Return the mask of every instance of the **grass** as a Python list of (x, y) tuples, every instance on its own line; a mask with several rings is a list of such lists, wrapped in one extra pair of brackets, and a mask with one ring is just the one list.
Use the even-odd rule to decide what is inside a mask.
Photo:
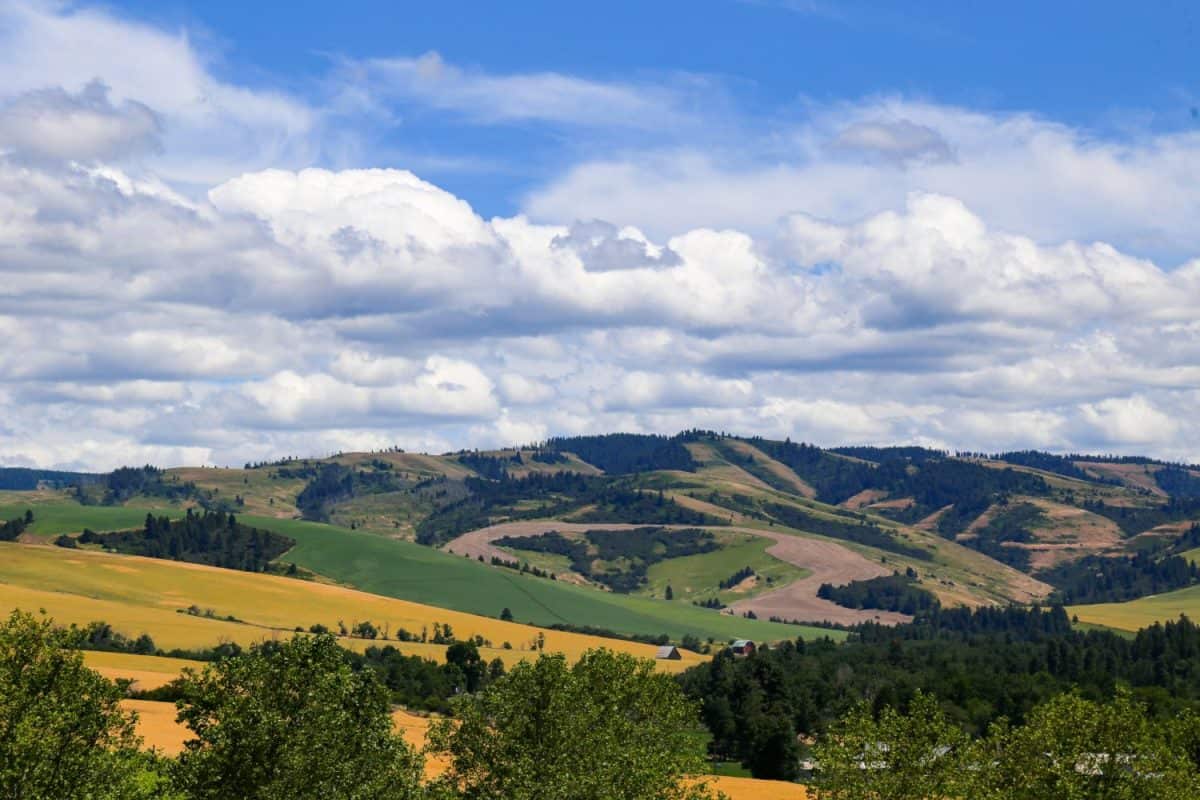
[[(243, 645), (292, 635), (294, 628), (322, 624), (336, 631), (340, 620), (348, 626), (366, 619), (395, 633), (402, 627), (417, 634), (437, 623), (450, 625), (458, 638), (482, 636), (493, 644), (480, 649), (487, 660), (498, 657), (510, 664), (534, 655), (533, 642), (541, 632), (547, 652), (561, 652), (573, 659), (589, 648), (602, 647), (652, 658), (655, 649), (649, 645), (536, 628), (370, 594), (341, 587), (269, 575), (234, 571), (185, 563), (46, 546), (0, 543), (0, 609), (43, 610), (60, 624), (86, 624), (100, 619), (129, 637), (149, 633), (162, 650), (207, 648), (229, 640)], [(406, 653), (441, 659), (445, 649), (442, 645), (388, 641)], [(701, 662), (703, 657), (687, 653), (681, 662), (658, 662), (663, 669), (676, 671)], [(216, 619), (179, 612), (191, 605), (215, 611)], [(358, 650), (382, 642), (342, 638), (343, 645)], [(108, 663), (113, 670), (130, 669), (129, 663)], [(223, 620), (229, 614), (239, 622)], [(164, 664), (152, 665), (161, 673)]]
[(498, 616), (503, 608), (509, 608), (517, 620), (545, 626), (561, 623), (595, 626), (627, 634), (668, 635), (677, 640), (687, 635), (724, 641), (733, 638), (750, 638), (768, 641), (801, 637), (845, 638), (840, 632), (802, 626), (785, 625), (724, 615), (682, 602), (670, 602), (608, 592), (523, 575), (411, 543), (310, 522), (242, 516), (245, 523), (275, 530), (296, 539), (299, 544), (282, 558), (342, 583), (373, 593), (470, 613)]
[(1200, 563), (1200, 548), (1195, 548), (1179, 554), (1190, 563), (1196, 564)]
[(1081, 623), (1092, 624), (1127, 631), (1136, 631), (1154, 623), (1177, 619), (1182, 614), (1194, 620), (1200, 620), (1200, 585), (1120, 603), (1109, 603), (1077, 606), (1069, 608), (1068, 612), (1079, 619)]
[[(811, 572), (775, 558), (765, 551), (774, 543), (768, 539), (742, 534), (717, 533), (724, 545), (721, 550), (668, 560), (651, 565), (647, 572), (648, 584), (642, 593), (657, 597), (663, 596), (668, 585), (672, 588), (673, 596), (678, 600), (687, 601), (715, 596), (727, 603), (746, 598), (808, 576)], [(719, 590), (720, 582), (731, 577), (733, 573), (747, 566), (756, 572), (760, 579), (754, 589), (746, 592)]]
[[(27, 532), (48, 538), (63, 533), (79, 533), (86, 527), (99, 531), (108, 531), (142, 527), (148, 509), (119, 506), (83, 506), (73, 500), (65, 499), (61, 493), (49, 493), (30, 502), (8, 502), (8, 492), (0, 492), (0, 520), (9, 520), (23, 515), (28, 508), (34, 512), (34, 520)], [(179, 508), (155, 509), (154, 513), (177, 517), (185, 512)]]
[(306, 483), (303, 479), (291, 478), (272, 478), (275, 470), (266, 468), (250, 470), (227, 468), (184, 467), (168, 470), (168, 474), (183, 482), (194, 482), (199, 488), (215, 491), (217, 500), (233, 500), (238, 496), (243, 498), (245, 512), (270, 516), (296, 514), (295, 499)]

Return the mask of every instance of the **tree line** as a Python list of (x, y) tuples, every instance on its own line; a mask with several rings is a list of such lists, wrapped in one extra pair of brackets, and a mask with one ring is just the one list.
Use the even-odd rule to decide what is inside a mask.
[(128, 554), (196, 563), (254, 572), (266, 572), (270, 563), (295, 545), (295, 540), (277, 533), (245, 525), (237, 521), (235, 514), (219, 511), (204, 511), (198, 514), (189, 508), (184, 517), (176, 520), (147, 514), (142, 530), (99, 533), (86, 529), (76, 540), (82, 544), (98, 544), (110, 550)]
[(656, 492), (642, 490), (629, 479), (586, 475), (569, 471), (554, 472), (533, 472), (521, 477), (508, 477), (498, 480), (470, 477), (463, 480), (468, 495), (438, 508), (416, 526), (416, 539), (421, 544), (441, 545), (463, 533), (483, 527), (502, 519), (513, 520), (553, 517), (591, 507), (590, 511), (577, 515), (577, 520), (585, 522), (622, 522), (653, 525), (679, 524), (686, 525), (728, 525), (728, 520), (691, 510)]
[[(616, 592), (627, 593), (646, 585), (648, 567), (661, 561), (719, 550), (720, 546), (711, 533), (698, 529), (667, 529), (656, 525), (628, 530), (587, 530), (579, 538), (568, 537), (556, 531), (534, 536), (506, 536), (496, 541), (496, 545), (522, 550), (567, 556), (573, 571), (607, 586)], [(598, 562), (606, 566), (597, 567)]]
[(854, 627), (847, 642), (838, 645), (828, 640), (784, 642), (743, 660), (719, 653), (712, 661), (692, 668), (679, 678), (687, 694), (701, 703), (703, 719), (712, 736), (711, 750), (716, 757), (744, 762), (757, 777), (796, 777), (795, 749), (785, 746), (799, 735), (820, 735), (862, 701), (868, 702), (876, 712), (889, 706), (905, 710), (920, 689), (936, 694), (947, 716), (966, 733), (978, 736), (1002, 718), (1021, 725), (1033, 709), (1058, 694), (1075, 689), (1092, 698), (1113, 698), (1119, 686), (1127, 686), (1152, 715), (1169, 716), (1200, 705), (1200, 628), (1187, 619), (1150, 626), (1129, 639), (1107, 631), (1075, 631), (1063, 608), (1046, 610), (994, 609), (932, 609), (909, 625), (889, 627), (870, 623)]
[(916, 583), (916, 573), (911, 568), (904, 574), (897, 572), (892, 575), (857, 581), (838, 586), (826, 583), (818, 588), (818, 597), (829, 600), (844, 607), (858, 609), (874, 609), (898, 612), (912, 616), (929, 611), (938, 606), (939, 602), (936, 596)]
[[(285, 642), (267, 642), (182, 675), (175, 688), (178, 721), (188, 730), (183, 752), (174, 759), (143, 749), (135, 730), (135, 714), (122, 709), (123, 688), (87, 668), (65, 633), (46, 619), (16, 612), (0, 625), (0, 796), (8, 798), (90, 798), (97, 800), (531, 800), (562, 798), (630, 800), (709, 800), (715, 796), (703, 782), (690, 778), (704, 772), (703, 745), (694, 733), (695, 709), (670, 677), (656, 673), (653, 662), (603, 650), (589, 651), (571, 666), (561, 655), (544, 655), (494, 679), (485, 677), (469, 652), (448, 654), (468, 682), (452, 702), (453, 718), (432, 725), (426, 750), (418, 752), (393, 728), (391, 700), (376, 667), (351, 657), (330, 635), (299, 635)], [(426, 753), (444, 760), (446, 773), (430, 780), (423, 774)]]

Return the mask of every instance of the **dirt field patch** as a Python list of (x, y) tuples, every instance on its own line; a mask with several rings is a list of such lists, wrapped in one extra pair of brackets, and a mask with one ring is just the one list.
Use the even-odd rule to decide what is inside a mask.
[(887, 496), (887, 491), (876, 489), (866, 489), (843, 501), (840, 505), (843, 507), (854, 510), (860, 510), (878, 502)]

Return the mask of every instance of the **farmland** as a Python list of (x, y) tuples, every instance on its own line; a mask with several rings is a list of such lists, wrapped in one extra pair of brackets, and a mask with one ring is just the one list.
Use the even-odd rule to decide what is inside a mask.
[[(145, 746), (156, 748), (170, 756), (182, 751), (184, 742), (189, 738), (189, 731), (175, 720), (176, 709), (173, 703), (137, 700), (125, 700), (123, 706), (138, 713), (137, 733), (143, 738)], [(705, 778), (710, 784), (724, 793), (731, 800), (805, 800), (808, 796), (803, 786), (797, 784), (740, 777), (719, 776)], [(411, 746), (419, 748), (425, 746), (426, 733), (430, 724), (429, 718), (398, 710), (391, 714), (396, 728)], [(443, 761), (432, 757), (426, 761), (426, 776), (433, 777), (441, 774), (447, 768)]]
[(1068, 610), (1082, 622), (1125, 631), (1135, 631), (1157, 622), (1172, 620), (1184, 615), (1192, 619), (1200, 619), (1200, 585), (1175, 591), (1149, 596), (1126, 602), (1075, 606)]
[[(238, 572), (182, 563), (85, 551), (66, 551), (50, 547), (0, 543), (0, 608), (43, 609), (60, 624), (83, 624), (101, 619), (129, 637), (149, 633), (164, 650), (208, 648), (226, 640), (244, 645), (289, 635), (295, 628), (321, 624), (337, 631), (339, 620), (349, 626), (356, 621), (369, 620), (395, 634), (401, 627), (417, 635), (437, 624), (450, 625), (458, 638), (481, 636), (493, 644), (480, 650), (488, 659), (499, 658), (510, 664), (534, 654), (533, 641), (542, 633), (547, 652), (562, 652), (573, 659), (589, 648), (602, 646), (646, 657), (653, 656), (653, 646), (557, 631), (544, 631), (523, 625), (422, 605), (335, 586), (273, 576)], [(401, 651), (441, 660), (445, 647), (431, 643), (389, 641)], [(662, 665), (676, 670), (701, 661), (701, 657), (686, 653), (684, 660)], [(373, 642), (369, 640), (343, 638), (343, 645), (360, 650)], [(128, 669), (130, 665), (112, 661), (98, 665), (113, 670)], [(192, 606), (213, 615), (181, 613)]]
[[(148, 508), (125, 506), (83, 506), (57, 492), (19, 493), (28, 500), (21, 502), (13, 502), (5, 496), (16, 493), (0, 492), (0, 520), (15, 518), (30, 510), (34, 512), (34, 521), (27, 532), (35, 535), (48, 537), (62, 533), (79, 533), (85, 528), (97, 530), (114, 530), (136, 528), (143, 525)], [(155, 509), (155, 513), (174, 517), (182, 515), (182, 509), (176, 508)]]
[(244, 523), (271, 529), (296, 539), (299, 544), (282, 558), (334, 580), (372, 593), (483, 615), (498, 616), (503, 608), (509, 608), (517, 620), (545, 626), (563, 623), (593, 626), (629, 634), (712, 637), (720, 642), (734, 637), (773, 640), (806, 636), (844, 636), (841, 632), (738, 618), (695, 607), (683, 601), (672, 602), (611, 593), (523, 575), (411, 543), (315, 523), (243, 516)]

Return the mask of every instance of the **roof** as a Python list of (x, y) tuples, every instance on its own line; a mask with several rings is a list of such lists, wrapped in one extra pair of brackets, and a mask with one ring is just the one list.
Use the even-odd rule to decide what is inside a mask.
[(681, 655), (677, 647), (672, 645), (659, 646), (656, 652), (656, 658), (663, 659), (680, 659)]
[(743, 639), (739, 639), (734, 641), (731, 646), (736, 649), (741, 649), (747, 646), (754, 646), (754, 642), (750, 640)]

